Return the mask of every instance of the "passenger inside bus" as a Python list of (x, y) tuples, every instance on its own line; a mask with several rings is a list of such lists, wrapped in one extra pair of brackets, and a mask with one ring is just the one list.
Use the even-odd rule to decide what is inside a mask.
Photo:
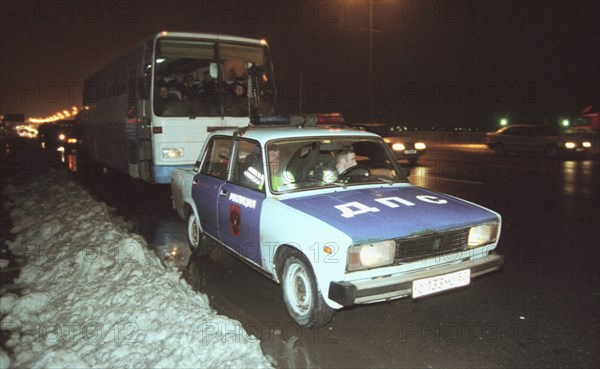
[(248, 101), (246, 84), (244, 82), (244, 78), (238, 77), (235, 82), (231, 87), (227, 89), (227, 92), (225, 104), (225, 111), (227, 115), (236, 116), (248, 116)]
[(160, 84), (157, 89), (158, 93), (154, 100), (154, 104), (155, 114), (161, 116), (169, 116), (186, 115), (188, 108), (186, 102), (181, 100), (181, 91), (179, 91), (174, 87), (168, 88), (167, 85)]

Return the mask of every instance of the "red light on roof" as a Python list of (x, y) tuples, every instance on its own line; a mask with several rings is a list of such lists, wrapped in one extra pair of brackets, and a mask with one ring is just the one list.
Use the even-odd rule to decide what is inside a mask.
[(321, 114), (317, 115), (317, 124), (322, 124), (331, 125), (340, 124), (338, 125), (344, 124), (344, 120), (343, 116), (339, 113), (331, 113), (327, 114)]

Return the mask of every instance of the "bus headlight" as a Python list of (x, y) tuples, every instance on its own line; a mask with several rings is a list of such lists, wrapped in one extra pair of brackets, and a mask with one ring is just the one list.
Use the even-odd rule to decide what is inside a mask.
[(354, 271), (390, 265), (392, 264), (394, 260), (396, 244), (394, 240), (384, 241), (350, 247), (348, 251), (347, 271)]
[(182, 157), (184, 156), (184, 152), (183, 148), (163, 148), (162, 151), (162, 158), (167, 159)]
[(498, 229), (498, 223), (491, 223), (489, 224), (484, 224), (472, 227), (469, 231), (468, 238), (468, 248), (474, 248), (495, 242), (497, 237)]

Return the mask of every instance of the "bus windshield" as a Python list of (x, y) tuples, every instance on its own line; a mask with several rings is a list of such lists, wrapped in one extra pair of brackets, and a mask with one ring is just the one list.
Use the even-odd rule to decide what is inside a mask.
[(176, 117), (219, 116), (247, 117), (257, 114), (268, 114), (274, 111), (274, 87), (271, 68), (266, 46), (254, 44), (242, 44), (230, 42), (213, 42), (194, 39), (170, 38), (161, 38), (156, 42), (153, 107), (155, 115)]

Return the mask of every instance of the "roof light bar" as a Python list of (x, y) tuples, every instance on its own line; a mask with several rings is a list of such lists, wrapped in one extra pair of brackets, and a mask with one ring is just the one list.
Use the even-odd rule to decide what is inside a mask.
[(344, 124), (344, 117), (339, 113), (330, 113), (326, 114), (314, 114), (292, 115), (258, 115), (252, 118), (252, 124), (259, 126), (273, 126), (290, 125), (302, 127), (306, 126), (325, 125), (340, 125)]

